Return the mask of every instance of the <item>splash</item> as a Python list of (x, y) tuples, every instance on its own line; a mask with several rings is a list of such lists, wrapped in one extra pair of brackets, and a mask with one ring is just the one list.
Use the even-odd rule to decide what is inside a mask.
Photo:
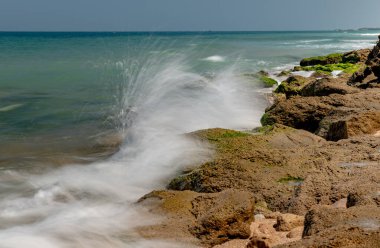
[(225, 58), (221, 56), (217, 55), (213, 55), (215, 56), (211, 56), (203, 59), (203, 60), (213, 62), (224, 62), (225, 60)]
[(160, 53), (129, 60), (115, 62), (114, 66), (121, 74), (123, 79), (119, 83), (114, 120), (124, 137), (124, 142), (119, 152), (107, 160), (87, 165), (71, 165), (38, 174), (23, 172), (8, 171), (2, 183), (7, 193), (1, 192), (0, 205), (0, 232), (1, 246), (9, 248), (30, 247), (34, 248), (79, 247), (91, 248), (104, 247), (170, 247), (172, 244), (143, 241), (133, 231), (135, 227), (148, 224), (159, 220), (133, 204), (138, 198), (152, 190), (165, 186), (170, 178), (183, 169), (203, 162), (212, 156), (212, 149), (183, 134), (201, 129), (217, 127), (239, 129), (248, 129), (259, 125), (259, 118), (264, 107), (251, 85), (235, 75), (234, 68), (228, 68), (211, 78), (192, 72), (186, 61), (186, 56), (177, 54), (171, 55)]

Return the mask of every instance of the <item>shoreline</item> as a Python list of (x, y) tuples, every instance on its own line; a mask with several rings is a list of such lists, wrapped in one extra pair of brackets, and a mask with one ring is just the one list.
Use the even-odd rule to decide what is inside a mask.
[[(212, 160), (187, 173), (178, 176), (169, 183), (166, 190), (154, 191), (141, 198), (138, 203), (144, 205), (150, 212), (167, 217), (162, 224), (138, 228), (137, 232), (144, 238), (170, 240), (203, 247), (313, 247), (323, 244), (335, 247), (375, 247), (380, 244), (380, 141), (378, 135), (380, 131), (380, 42), (370, 51), (361, 50), (349, 52), (332, 59), (328, 56), (316, 57), (301, 61), (303, 68), (294, 68), (293, 71), (316, 71), (308, 78), (297, 75), (289, 75), (273, 93), (274, 101), (266, 110), (262, 120), (263, 127), (257, 129), (255, 135), (232, 130), (218, 129), (201, 130), (194, 133), (194, 138), (215, 146), (216, 155)], [(336, 68), (341, 68), (344, 73), (335, 75)]]

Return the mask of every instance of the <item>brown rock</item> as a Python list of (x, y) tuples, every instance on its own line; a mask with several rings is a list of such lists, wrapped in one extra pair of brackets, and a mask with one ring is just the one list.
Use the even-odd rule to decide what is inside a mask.
[(152, 213), (166, 216), (163, 222), (156, 225), (142, 227), (138, 230), (141, 235), (146, 238), (174, 239), (178, 242), (186, 242), (194, 244), (198, 244), (197, 238), (204, 245), (211, 246), (223, 243), (229, 240), (236, 239), (247, 239), (250, 235), (250, 224), (253, 220), (254, 202), (252, 195), (249, 193), (236, 190), (227, 190), (219, 193), (209, 194), (201, 194), (189, 191), (155, 191), (145, 196), (139, 200), (139, 203), (150, 209)]
[(302, 235), (304, 227), (303, 226), (299, 226), (293, 229), (287, 234), (287, 238), (294, 239), (298, 239), (299, 241), (302, 237)]
[(213, 245), (222, 243), (232, 239), (240, 239), (249, 238), (250, 234), (250, 224), (253, 220), (254, 210), (254, 201), (250, 193), (233, 190), (226, 190), (214, 196), (209, 196), (205, 195), (198, 197), (192, 201), (193, 208), (192, 211), (198, 223), (193, 227), (190, 230), (195, 236), (203, 241), (203, 243)]
[(291, 214), (284, 214), (277, 217), (277, 222), (274, 226), (274, 228), (278, 231), (289, 231), (297, 227), (302, 226), (303, 226), (304, 222), (304, 216), (302, 216)]
[(333, 94), (339, 94), (343, 95), (347, 94), (358, 93), (359, 91), (357, 88), (353, 87), (347, 85), (345, 80), (343, 79), (327, 78), (321, 78), (323, 79), (318, 79), (308, 84), (300, 90), (300, 95), (305, 96), (327, 96)]
[(344, 63), (354, 63), (352, 64), (359, 63), (364, 63), (367, 61), (368, 57), (371, 52), (371, 49), (360, 49), (362, 50), (357, 50), (349, 52), (343, 54), (342, 61)]
[(326, 206), (318, 206), (320, 207), (315, 207), (307, 213), (305, 221), (305, 228), (303, 234), (304, 238), (300, 241), (278, 246), (276, 247), (339, 247), (348, 247), (352, 248), (357, 247), (379, 247), (380, 243), (380, 208), (371, 206), (355, 207), (348, 209), (338, 209)]
[[(333, 94), (328, 96), (315, 97), (317, 96), (307, 97), (296, 96), (286, 100), (279, 101), (267, 109), (264, 120), (267, 124), (278, 123), (297, 128), (306, 130), (317, 134), (329, 140), (338, 140), (342, 137), (345, 138), (364, 133), (369, 134), (376, 130), (379, 122), (378, 113), (380, 110), (380, 90), (376, 89), (370, 89), (356, 93), (344, 95)], [(345, 124), (351, 126), (346, 130), (341, 130), (346, 128)], [(343, 133), (335, 135), (340, 129)]]

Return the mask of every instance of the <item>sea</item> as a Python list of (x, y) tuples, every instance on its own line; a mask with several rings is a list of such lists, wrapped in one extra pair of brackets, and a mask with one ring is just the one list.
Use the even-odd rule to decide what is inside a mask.
[(264, 88), (256, 76), (257, 72), (264, 70), (281, 82), (275, 74), (299, 64), (301, 58), (372, 47), (376, 43), (380, 30), (352, 30), (347, 31), (279, 32), (45, 32), (0, 32), (0, 248), (39, 248), (170, 247), (181, 247), (181, 244), (157, 240), (145, 240), (138, 235), (136, 227), (160, 223), (160, 216), (153, 216), (143, 207), (136, 205), (137, 200), (154, 189), (163, 189), (173, 177), (210, 159), (213, 154), (213, 148), (187, 134), (201, 129), (222, 128), (250, 131), (260, 125), (260, 118), (268, 104), (267, 95), (275, 88)]

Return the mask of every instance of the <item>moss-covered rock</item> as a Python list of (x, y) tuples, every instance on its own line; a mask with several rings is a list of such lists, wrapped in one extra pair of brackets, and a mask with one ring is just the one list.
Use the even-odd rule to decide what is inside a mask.
[(301, 67), (301, 70), (306, 71), (315, 71), (319, 73), (331, 74), (331, 72), (336, 71), (342, 71), (345, 73), (352, 74), (359, 70), (359, 69), (363, 66), (359, 64), (345, 63), (336, 63), (338, 64), (319, 65), (309, 66), (305, 66)]
[(301, 66), (306, 66), (323, 65), (340, 63), (342, 62), (343, 54), (337, 53), (333, 53), (335, 54), (331, 54), (324, 56), (320, 56), (307, 58), (303, 59), (300, 63)]
[(277, 85), (277, 81), (267, 76), (263, 76), (261, 77), (260, 78), (260, 79), (264, 86), (265, 87), (269, 88), (275, 86), (273, 85)]
[(305, 85), (310, 82), (310, 79), (300, 76), (291, 76), (285, 81), (280, 84), (275, 91), (275, 93), (281, 93), (285, 94), (288, 99), (291, 96), (298, 95), (302, 89)]

